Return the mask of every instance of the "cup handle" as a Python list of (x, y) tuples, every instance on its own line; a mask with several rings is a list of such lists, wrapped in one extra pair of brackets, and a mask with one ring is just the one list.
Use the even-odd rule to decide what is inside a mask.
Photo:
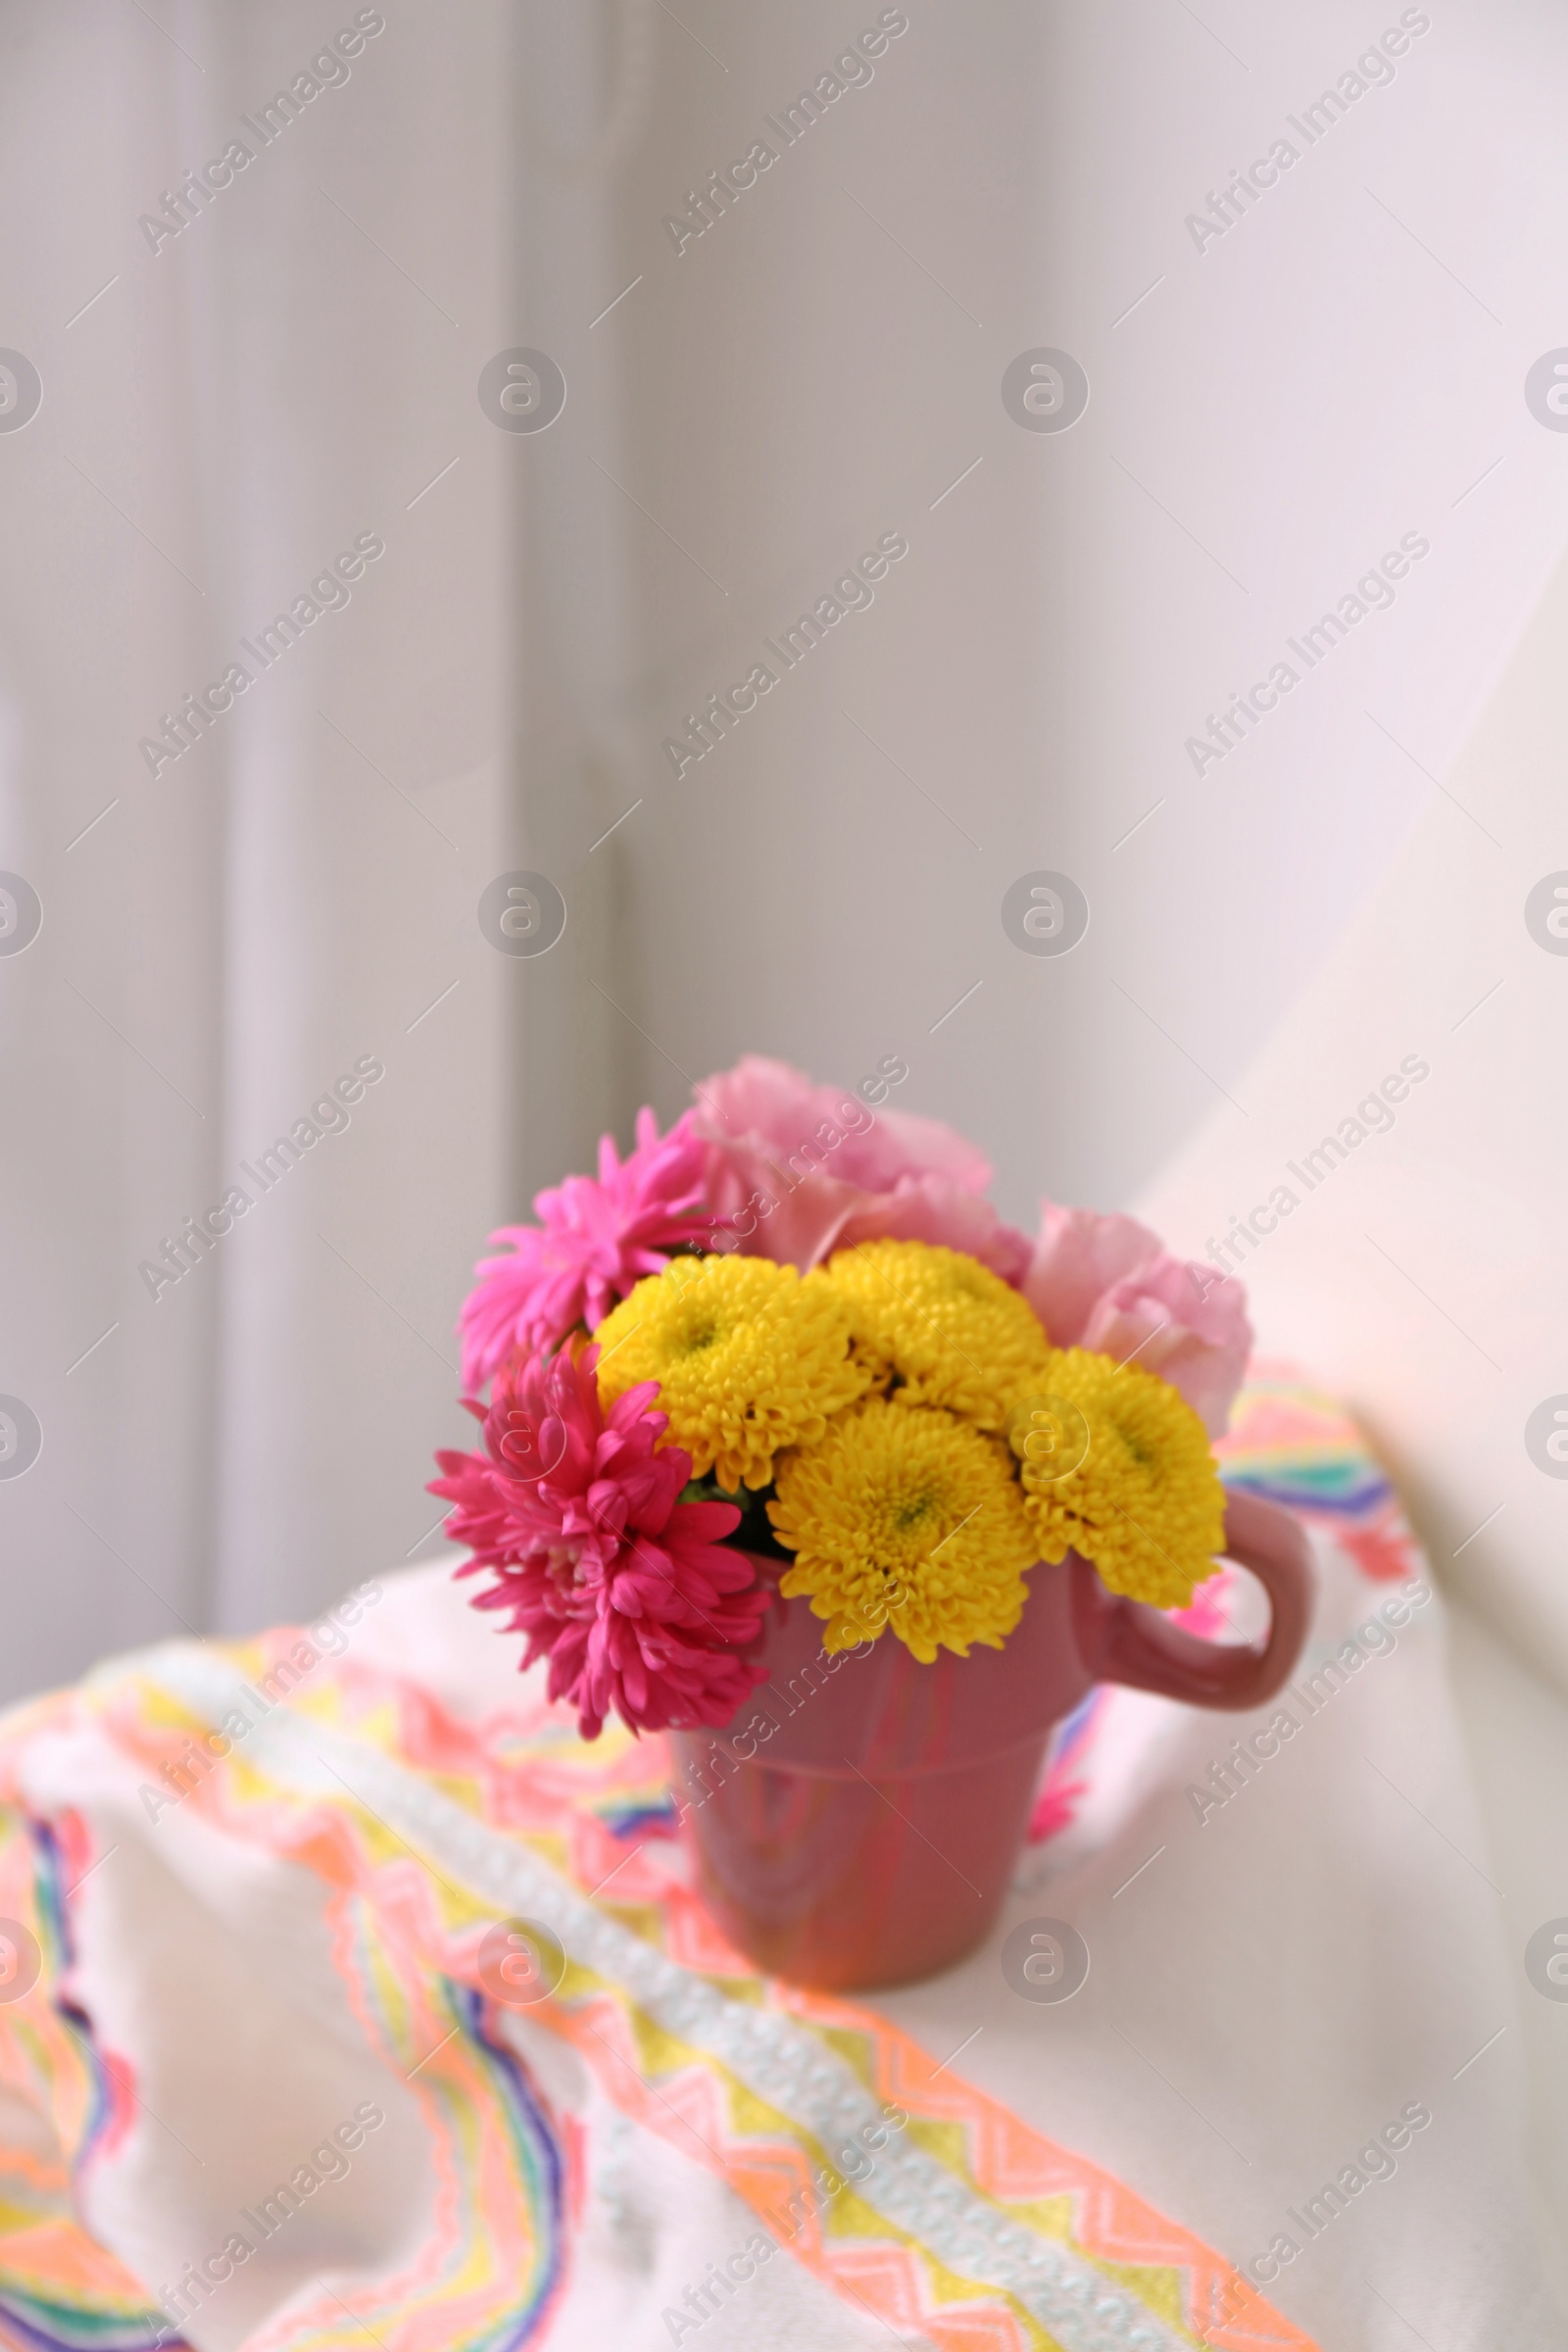
[(1272, 1620), (1261, 1643), (1219, 1644), (1195, 1636), (1150, 1605), (1107, 1593), (1090, 1564), (1075, 1558), (1072, 1599), (1075, 1636), (1082, 1658), (1095, 1679), (1119, 1683), (1209, 1708), (1241, 1711), (1260, 1705), (1285, 1684), (1298, 1662), (1309, 1622), (1313, 1593), (1311, 1555), (1304, 1532), (1292, 1514), (1260, 1497), (1236, 1489), (1226, 1496), (1225, 1555), (1257, 1576), (1268, 1593)]

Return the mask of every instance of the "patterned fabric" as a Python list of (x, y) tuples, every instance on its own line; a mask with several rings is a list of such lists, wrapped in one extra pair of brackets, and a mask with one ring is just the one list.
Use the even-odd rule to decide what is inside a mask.
[[(44, 1968), (34, 1992), (0, 2009), (0, 2343), (49, 2351), (92, 2347), (119, 2352), (178, 2340), (165, 2332), (141, 2283), (78, 2227), (73, 2185), (99, 2151), (125, 2132), (128, 2104), (123, 2082), (102, 2064), (61, 1983), (71, 1959), (66, 1890), (89, 1864), (77, 1824), (29, 1821), (15, 1807), (0, 1808), (0, 1920), (21, 1924), (35, 1940)], [(34, 1957), (0, 1926), (0, 1984)], [(33, 1708), (8, 1720), (11, 1740), (24, 1739), (60, 1709), (56, 1701), (49, 1711)], [(32, 2146), (20, 2136), (18, 2122), (27, 2115), (48, 2119), (53, 2134), (36, 2133)]]
[(1289, 1367), (1256, 1363), (1237, 1404), (1230, 1431), (1216, 1447), (1225, 1481), (1278, 1501), (1309, 1523), (1326, 1524), (1367, 1576), (1376, 1581), (1403, 1579), (1420, 1572), (1423, 1562), (1392, 1481), (1369, 1451), (1364, 1437), (1336, 1401), (1303, 1382)]
[(1306, 1515), (1358, 1520), (1393, 1497), (1392, 1483), (1369, 1454), (1359, 1431), (1333, 1399), (1305, 1385), (1285, 1368), (1255, 1363), (1234, 1410), (1230, 1429), (1215, 1447), (1226, 1483), (1263, 1495)]
[[(416, 2094), (437, 2186), (427, 2237), (412, 2262), (353, 2293), (306, 2295), (246, 2339), (246, 2352), (318, 2352), (375, 2338), (390, 2352), (485, 2352), (545, 2343), (570, 2267), (589, 2151), (582, 2120), (552, 2105), (521, 2056), (480, 1947), (498, 1921), (527, 1919), (560, 1939), (565, 1973), (526, 2015), (573, 2046), (612, 2108), (725, 2180), (768, 2234), (844, 2297), (943, 2352), (1174, 2352), (1177, 2346), (1311, 2347), (1229, 2264), (1099, 2167), (1048, 2140), (866, 2008), (760, 1978), (721, 1940), (688, 1886), (660, 1741), (608, 1730), (586, 1746), (564, 1711), (528, 1701), (479, 1724), (454, 1719), (424, 1690), (345, 1654), (279, 1698), (276, 1670), (300, 1637), (285, 1629), (249, 1644), (172, 1644), (103, 1668), (82, 1687), (16, 1712), (0, 1724), (0, 1914), (35, 1940), (40, 1974), (0, 2012), (0, 2342), (22, 2348), (149, 2347), (186, 2340), (150, 2295), (80, 2225), (84, 2189), (137, 2122), (135, 2068), (102, 2041), (72, 1998), (72, 1897), (100, 1857), (85, 1820), (70, 1808), (44, 1816), (26, 1800), (27, 1758), (41, 1739), (105, 1734), (135, 1788), (170, 1788), (231, 1845), (301, 1864), (323, 1887), (331, 1959), (369, 2049)], [(1388, 1487), (1328, 1401), (1268, 1375), (1246, 1394), (1225, 1475), (1264, 1493), (1286, 1479), (1339, 1516), (1382, 1513)], [(1092, 1771), (1092, 1710), (1059, 1744), (1054, 1780)], [(193, 1743), (226, 1727), (225, 1756), (192, 1767)]]

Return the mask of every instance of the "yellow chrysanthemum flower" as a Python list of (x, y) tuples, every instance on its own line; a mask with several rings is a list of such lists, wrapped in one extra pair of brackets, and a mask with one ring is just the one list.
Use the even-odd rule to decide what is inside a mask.
[(875, 1638), (889, 1624), (919, 1661), (934, 1661), (939, 1644), (965, 1656), (972, 1642), (999, 1648), (1017, 1622), (1028, 1592), (1022, 1575), (1039, 1554), (1006, 1446), (945, 1410), (909, 1408), (873, 1396), (835, 1419), (820, 1442), (783, 1456), (777, 1466), (777, 1498), (766, 1505), (779, 1543), (797, 1556), (779, 1585), (784, 1596), (808, 1595), (813, 1614), (827, 1622), (822, 1646), (831, 1653)]
[(1184, 1606), (1210, 1573), (1223, 1543), (1224, 1494), (1205, 1430), (1197, 1412), (1169, 1383), (1131, 1364), (1119, 1367), (1105, 1355), (1075, 1348), (1053, 1352), (1048, 1376), (1035, 1396), (1019, 1400), (1009, 1423), (1009, 1441), (1018, 1459), (1027, 1514), (1041, 1558), (1055, 1562), (1071, 1547), (1093, 1562), (1106, 1588), (1163, 1608)]
[(847, 1303), (858, 1356), (877, 1388), (894, 1381), (893, 1396), (900, 1404), (942, 1406), (988, 1430), (1004, 1431), (1013, 1399), (1039, 1386), (1052, 1356), (1045, 1330), (1025, 1299), (978, 1260), (942, 1246), (886, 1239), (839, 1251), (817, 1276)]
[(663, 1441), (690, 1452), (694, 1477), (713, 1472), (727, 1491), (769, 1484), (778, 1448), (820, 1439), (830, 1416), (863, 1393), (868, 1375), (851, 1358), (849, 1317), (827, 1286), (803, 1282), (796, 1269), (761, 1257), (678, 1257), (659, 1274), (646, 1278), (599, 1323), (594, 1336), (601, 1348), (596, 1378), (606, 1406), (641, 1381), (660, 1383), (657, 1407), (669, 1417)]

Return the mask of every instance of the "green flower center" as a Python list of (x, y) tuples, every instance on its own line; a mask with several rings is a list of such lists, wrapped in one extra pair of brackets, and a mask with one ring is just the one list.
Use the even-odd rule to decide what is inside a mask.
[(1157, 1468), (1157, 1458), (1154, 1452), (1144, 1441), (1139, 1433), (1119, 1421), (1114, 1424), (1118, 1436), (1131, 1458), (1144, 1470), (1153, 1470)]

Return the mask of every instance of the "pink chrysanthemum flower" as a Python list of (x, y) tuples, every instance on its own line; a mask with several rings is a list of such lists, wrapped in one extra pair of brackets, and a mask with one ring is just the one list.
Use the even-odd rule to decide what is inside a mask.
[(576, 1176), (538, 1194), (533, 1203), (542, 1225), (502, 1227), (488, 1237), (492, 1244), (510, 1244), (509, 1253), (477, 1263), (478, 1282), (462, 1308), (463, 1378), (468, 1388), (479, 1390), (514, 1348), (529, 1353), (555, 1348), (580, 1323), (591, 1331), (639, 1279), (665, 1266), (669, 1250), (688, 1242), (710, 1245), (715, 1228), (729, 1220), (701, 1212), (706, 1149), (691, 1133), (691, 1113), (684, 1114), (662, 1140), (652, 1108), (645, 1106), (636, 1117), (636, 1147), (622, 1163), (611, 1135), (601, 1138), (598, 1179)]
[(455, 1503), (447, 1533), (474, 1550), (458, 1576), (492, 1570), (497, 1582), (473, 1596), (476, 1607), (506, 1611), (510, 1628), (529, 1636), (522, 1666), (550, 1654), (549, 1695), (576, 1705), (583, 1738), (595, 1739), (612, 1708), (634, 1730), (724, 1724), (764, 1672), (735, 1653), (757, 1634), (772, 1595), (747, 1557), (716, 1540), (733, 1532), (741, 1513), (732, 1503), (677, 1501), (690, 1476), (690, 1456), (675, 1446), (656, 1450), (668, 1417), (651, 1408), (657, 1383), (640, 1384), (603, 1412), (594, 1376), (598, 1348), (510, 1357), (498, 1372), (490, 1407), (465, 1399), (483, 1424), (484, 1451), (438, 1453), (443, 1476), (429, 1490)]

